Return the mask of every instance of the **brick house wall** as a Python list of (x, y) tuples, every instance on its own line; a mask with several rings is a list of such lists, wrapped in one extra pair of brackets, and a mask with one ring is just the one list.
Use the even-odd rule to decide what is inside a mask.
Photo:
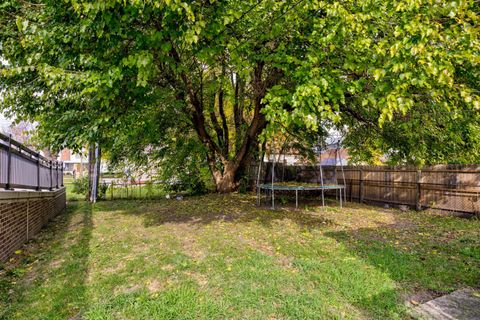
[(37, 192), (33, 191), (0, 191), (0, 262), (7, 260), (10, 255), (24, 243), (36, 235), (40, 230), (44, 226), (52, 219), (65, 210), (66, 204), (66, 192), (64, 188), (54, 191)]

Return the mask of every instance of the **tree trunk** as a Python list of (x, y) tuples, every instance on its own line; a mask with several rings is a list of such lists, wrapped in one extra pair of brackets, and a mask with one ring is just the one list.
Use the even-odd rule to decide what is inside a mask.
[[(219, 113), (222, 120), (222, 128), (218, 122), (214, 112), (209, 113), (219, 144), (214, 141), (214, 136), (210, 135), (206, 122), (203, 105), (203, 91), (199, 98), (191, 80), (189, 75), (183, 70), (180, 74), (188, 99), (188, 103), (192, 108), (185, 109), (190, 117), (194, 128), (201, 142), (206, 148), (206, 157), (216, 186), (217, 192), (224, 193), (235, 191), (239, 185), (239, 175), (247, 165), (250, 152), (258, 142), (258, 137), (266, 126), (267, 122), (261, 111), (264, 107), (262, 101), (266, 94), (267, 90), (277, 83), (282, 76), (281, 70), (274, 69), (264, 77), (265, 61), (257, 61), (252, 74), (252, 102), (254, 107), (252, 120), (242, 135), (236, 132), (236, 151), (233, 157), (229, 154), (229, 137), (227, 119), (224, 109), (223, 100), (223, 84), (219, 91)], [(240, 129), (243, 122), (243, 117), (240, 113), (243, 109), (243, 84), (237, 79), (238, 86), (235, 93), (236, 99), (234, 120), (236, 129)], [(173, 44), (171, 54), (177, 62), (181, 63), (180, 55)], [(225, 66), (222, 66), (222, 80), (225, 75)], [(224, 169), (218, 169), (221, 164)], [(238, 90), (242, 90), (241, 97)]]
[[(100, 155), (100, 145), (93, 143), (89, 147), (88, 180), (89, 181), (88, 186), (88, 191), (86, 196), (86, 200), (91, 202), (95, 202), (98, 194), (100, 163), (101, 156)], [(94, 194), (94, 184), (95, 186), (97, 194)], [(98, 157), (96, 156), (98, 152)]]
[(229, 193), (235, 191), (238, 187), (238, 183), (235, 178), (236, 176), (237, 169), (236, 169), (232, 167), (226, 167), (221, 177), (215, 181), (216, 185), (216, 191), (220, 193)]
[(90, 201), (92, 194), (93, 185), (95, 161), (95, 143), (94, 145), (93, 143), (89, 145), (88, 156), (88, 190), (86, 195), (86, 201)]
[(220, 193), (228, 193), (233, 192), (237, 190), (239, 186), (239, 174), (244, 172), (244, 167), (242, 163), (237, 163), (233, 161), (229, 161), (224, 164), (224, 167), (222, 171), (213, 169), (211, 166), (212, 174), (216, 187), (216, 191)]

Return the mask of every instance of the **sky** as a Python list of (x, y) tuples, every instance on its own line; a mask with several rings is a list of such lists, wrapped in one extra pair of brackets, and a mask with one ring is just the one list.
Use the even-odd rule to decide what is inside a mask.
[(0, 131), (4, 132), (7, 131), (10, 126), (12, 121), (6, 117), (4, 115), (0, 113)]
[[(12, 121), (6, 117), (0, 112), (0, 131), (4, 132), (8, 129), (11, 124)], [(3, 65), (8, 65), (6, 60), (1, 56), (0, 57), (0, 66)], [(0, 93), (0, 100), (1, 98), (1, 91)]]

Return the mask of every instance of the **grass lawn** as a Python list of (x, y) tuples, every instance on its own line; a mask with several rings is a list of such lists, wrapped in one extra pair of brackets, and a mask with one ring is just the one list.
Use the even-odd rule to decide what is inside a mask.
[(425, 212), (403, 212), (350, 203), (343, 210), (333, 206), (324, 210), (320, 207), (272, 211), (254, 206), (255, 198), (250, 195), (213, 195), (176, 200), (142, 201), (109, 201), (90, 205), (84, 202), (70, 203), (66, 214), (61, 216), (4, 266), (0, 274), (0, 318), (7, 319), (326, 319), (401, 319), (408, 318), (404, 301), (416, 303), (465, 286), (478, 288), (480, 281), (480, 221), (443, 216)]

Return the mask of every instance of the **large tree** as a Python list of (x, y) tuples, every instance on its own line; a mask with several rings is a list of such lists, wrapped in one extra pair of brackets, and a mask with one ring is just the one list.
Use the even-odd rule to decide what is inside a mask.
[[(477, 1), (440, 2), (431, 0), (397, 1), (366, 0), (308, 1), (253, 0), (245, 1), (115, 1), (39, 1), (7, 0), (0, 6), (1, 54), (6, 63), (2, 71), (2, 109), (13, 111), (19, 117), (39, 120), (42, 135), (49, 144), (74, 147), (98, 141), (111, 150), (163, 150), (173, 145), (172, 139), (194, 139), (201, 147), (195, 149), (208, 165), (218, 191), (227, 192), (236, 189), (240, 175), (257, 145), (260, 133), (294, 129), (316, 130), (319, 123), (327, 123), (347, 132), (347, 140), (358, 159), (370, 159), (381, 153), (391, 153), (394, 160), (418, 163), (448, 161), (458, 149), (478, 155), (479, 63), (479, 5)], [(415, 129), (421, 123), (422, 131)]]

